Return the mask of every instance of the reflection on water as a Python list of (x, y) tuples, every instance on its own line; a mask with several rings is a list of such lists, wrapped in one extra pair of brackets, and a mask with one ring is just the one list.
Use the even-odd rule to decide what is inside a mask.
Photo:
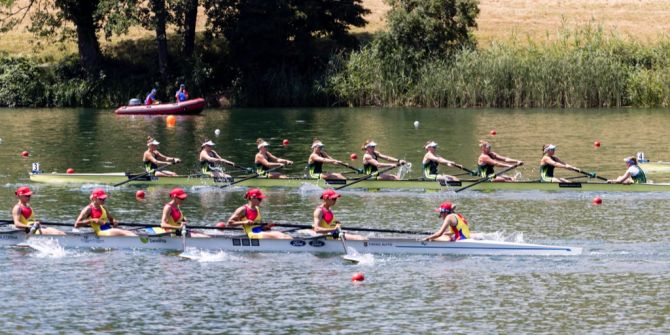
[[(4, 332), (79, 333), (355, 333), (664, 333), (669, 329), (668, 314), (669, 289), (670, 193), (516, 192), (416, 192), (344, 190), (334, 210), (337, 219), (350, 226), (427, 231), (436, 230), (440, 223), (433, 209), (446, 198), (454, 201), (476, 231), (509, 239), (521, 236), (527, 242), (583, 246), (584, 255), (576, 257), (447, 257), (374, 255), (373, 261), (353, 266), (337, 255), (279, 254), (233, 254), (188, 250), (189, 260), (176, 254), (145, 251), (63, 251), (53, 246), (41, 245), (42, 251), (23, 249), (0, 249), (0, 294)], [(662, 138), (670, 125), (670, 116), (663, 110), (532, 111), (409, 109), (316, 109), (206, 110), (203, 116), (178, 118), (176, 127), (167, 128), (163, 117), (116, 117), (109, 111), (41, 109), (33, 110), (0, 110), (0, 122), (7, 126), (0, 141), (0, 206), (8, 219), (15, 187), (26, 184), (31, 162), (39, 161), (46, 172), (73, 168), (78, 172), (140, 171), (146, 135), (153, 135), (161, 142), (160, 151), (183, 158), (184, 162), (175, 168), (181, 173), (197, 172), (196, 154), (202, 139), (211, 138), (222, 157), (250, 166), (257, 136), (272, 141), (271, 152), (297, 162), (288, 172), (302, 175), (312, 138), (319, 137), (333, 157), (344, 159), (354, 152), (361, 156), (360, 146), (366, 138), (374, 138), (381, 151), (415, 163), (409, 177), (418, 177), (423, 143), (430, 138), (440, 143), (439, 154), (473, 167), (479, 138), (490, 140), (496, 152), (528, 162), (519, 171), (527, 178), (536, 178), (542, 143), (558, 144), (558, 155), (568, 162), (611, 178), (625, 171), (621, 158), (644, 150), (649, 159), (670, 161)], [(235, 208), (244, 203), (243, 188), (220, 189), (200, 186), (185, 188), (190, 195), (182, 208), (191, 224), (207, 225), (226, 220)], [(73, 222), (95, 185), (54, 186), (33, 184), (35, 215), (40, 220)], [(133, 198), (139, 186), (110, 187), (109, 210), (125, 222), (158, 223), (170, 188), (148, 187), (144, 202)], [(310, 224), (321, 188), (306, 186), (292, 190), (270, 190), (261, 210), (266, 220)], [(351, 284), (351, 274), (362, 271), (367, 279), (360, 285)], [(592, 197), (603, 196), (603, 206), (591, 205)], [(32, 152), (29, 159), (18, 156), (23, 149)], [(287, 147), (279, 145), (284, 137), (291, 141)], [(592, 145), (596, 139), (603, 144), (598, 150)]]

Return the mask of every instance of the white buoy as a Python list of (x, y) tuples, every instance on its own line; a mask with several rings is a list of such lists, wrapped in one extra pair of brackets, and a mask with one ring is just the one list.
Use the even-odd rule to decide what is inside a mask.
[(220, 134), (220, 129), (216, 129), (214, 132), (216, 136), (219, 136)]
[(419, 128), (420, 123), (417, 119), (417, 121), (413, 121), (415, 122), (413, 124), (415, 128)]

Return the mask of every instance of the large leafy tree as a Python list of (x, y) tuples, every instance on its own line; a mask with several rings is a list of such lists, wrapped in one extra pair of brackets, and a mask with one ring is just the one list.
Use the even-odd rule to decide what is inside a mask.
[(238, 83), (247, 91), (266, 92), (271, 91), (270, 82), (279, 73), (295, 73), (305, 76), (321, 68), (325, 59), (331, 55), (334, 50), (352, 45), (356, 41), (348, 34), (349, 26), (363, 26), (366, 22), (362, 16), (368, 12), (361, 4), (361, 0), (278, 0), (274, 1), (262, 0), (205, 0), (204, 4), (208, 18), (208, 31), (211, 37), (223, 36), (228, 41), (233, 64), (239, 73)]
[(463, 48), (473, 48), (476, 44), (472, 31), (477, 27), (476, 18), (479, 13), (478, 0), (386, 0), (392, 9), (387, 13), (388, 30), (382, 33), (377, 40), (380, 55), (398, 59), (409, 65), (419, 65), (425, 60), (435, 57), (448, 57), (456, 51)]

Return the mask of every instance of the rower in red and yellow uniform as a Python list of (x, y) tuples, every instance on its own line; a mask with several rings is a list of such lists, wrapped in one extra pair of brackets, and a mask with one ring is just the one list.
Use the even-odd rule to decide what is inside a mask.
[[(389, 174), (379, 174), (379, 168), (396, 166), (405, 164), (405, 161), (383, 154), (375, 149), (377, 145), (373, 140), (368, 140), (363, 144), (362, 149), (365, 153), (363, 157), (363, 170), (365, 174), (376, 176), (380, 180), (399, 180), (397, 176)], [(388, 161), (397, 163), (398, 164), (382, 163), (378, 161), (380, 158)]]
[(515, 165), (519, 166), (524, 165), (522, 161), (503, 156), (496, 153), (491, 150), (491, 144), (481, 139), (479, 144), (480, 150), (480, 154), (477, 163), (477, 172), (480, 178), (487, 178), (495, 175), (490, 181), (497, 182), (511, 182), (516, 181), (515, 177), (504, 175), (496, 175), (494, 169), (496, 167), (502, 167), (509, 168)]
[[(262, 218), (259, 205), (266, 197), (260, 189), (249, 189), (244, 196), (248, 203), (236, 209), (227, 222), (225, 226), (234, 227), (242, 227), (249, 238), (254, 239), (293, 239), (290, 235), (277, 231), (273, 231), (267, 230), (267, 225), (262, 225)], [(218, 226), (221, 227), (220, 223)]]
[[(186, 218), (183, 214), (180, 208), (181, 203), (188, 197), (187, 193), (181, 188), (174, 188), (170, 193), (171, 200), (164, 206), (162, 214), (161, 225), (165, 232), (173, 233), (177, 236), (181, 236), (182, 227), (186, 224)], [(188, 231), (188, 237), (201, 238), (206, 238), (211, 236), (201, 233), (192, 231)]]
[(143, 162), (146, 172), (156, 176), (174, 176), (178, 175), (174, 172), (168, 171), (166, 170), (156, 171), (159, 165), (165, 165), (176, 164), (180, 162), (180, 158), (169, 157), (164, 155), (157, 150), (157, 147), (160, 143), (152, 137), (149, 136), (147, 139), (147, 143), (148, 149), (144, 152), (143, 157)]
[(293, 161), (276, 157), (266, 149), (270, 144), (261, 138), (258, 138), (256, 142), (259, 151), (255, 156), (256, 173), (262, 177), (271, 178), (288, 178), (288, 177), (278, 172), (269, 172), (269, 170), (279, 168), (288, 165), (292, 165)]
[(39, 221), (34, 220), (34, 212), (30, 204), (32, 192), (29, 187), (23, 186), (17, 189), (15, 193), (19, 201), (13, 208), (11, 212), (15, 229), (24, 229), (28, 234), (35, 225), (36, 230), (32, 230), (35, 234), (54, 235), (65, 235), (65, 233), (57, 229), (42, 226)]
[(336, 165), (344, 165), (341, 161), (334, 159), (323, 150), (324, 145), (319, 139), (315, 139), (311, 145), (312, 151), (308, 159), (308, 171), (311, 178), (318, 179), (333, 179), (342, 180), (347, 179), (340, 173), (336, 173), (323, 171), (323, 165), (324, 163)]
[(313, 213), (313, 232), (317, 235), (329, 235), (336, 239), (338, 239), (341, 233), (345, 240), (367, 240), (366, 236), (363, 236), (342, 231), (341, 225), (340, 221), (335, 219), (331, 208), (335, 205), (337, 200), (341, 195), (331, 189), (327, 189), (321, 194), (322, 204), (317, 206)]
[(439, 217), (444, 220), (438, 231), (423, 239), (426, 241), (452, 241), (470, 239), (471, 235), (467, 221), (460, 213), (454, 213), (455, 205), (448, 201), (445, 201), (434, 211), (439, 212)]
[(107, 195), (103, 189), (94, 189), (90, 196), (91, 203), (83, 209), (76, 220), (74, 227), (76, 229), (84, 225), (88, 225), (93, 229), (97, 236), (138, 236), (134, 233), (123, 229), (115, 228), (117, 224), (115, 220), (108, 211), (104, 204), (107, 198)]

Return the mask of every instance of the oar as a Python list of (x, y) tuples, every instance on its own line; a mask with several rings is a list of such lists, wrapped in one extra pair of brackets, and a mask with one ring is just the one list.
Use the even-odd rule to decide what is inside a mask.
[(569, 169), (571, 170), (580, 173), (584, 175), (592, 178), (596, 178), (603, 181), (608, 181), (608, 179), (597, 175), (594, 173), (596, 172), (592, 173), (586, 172), (579, 168), (575, 168), (573, 169)]
[[(412, 231), (408, 230), (383, 229), (370, 228), (354, 227), (344, 227), (343, 229), (354, 231), (374, 232), (387, 233), (407, 234), (428, 235), (433, 234), (433, 232)], [(311, 229), (314, 227), (310, 225), (297, 224), (283, 223), (272, 223), (274, 226), (292, 228), (307, 229)]]
[[(342, 186), (335, 188), (335, 190), (339, 190), (344, 188), (355, 184), (368, 179), (374, 176), (374, 174), (369, 174), (364, 177), (356, 179), (350, 183), (348, 183)], [(398, 164), (378, 172), (378, 174), (376, 175), (381, 175), (401, 165), (402, 164)]]
[(355, 167), (347, 163), (342, 162), (338, 162), (337, 165), (338, 165), (351, 169), (351, 170), (357, 172), (355, 173), (361, 174), (363, 173), (362, 169), (358, 168)]
[(474, 171), (467, 168), (462, 165), (454, 163), (453, 162), (453, 167), (455, 167), (464, 171), (471, 175), (476, 175), (478, 174)]
[[(218, 186), (221, 188), (225, 188), (242, 182), (259, 177), (261, 175), (257, 173), (254, 173), (254, 175), (240, 179), (241, 180), (234, 181), (234, 182)], [(276, 170), (283, 168), (283, 165), (268, 170), (266, 171), (266, 175)]]
[[(117, 224), (121, 226), (133, 227), (154, 228), (159, 228), (162, 227), (158, 224), (128, 223), (130, 222), (118, 222)], [(190, 225), (189, 228), (194, 229), (205, 229), (228, 230), (240, 230), (240, 228), (223, 227), (209, 226), (196, 226)], [(56, 226), (73, 227), (74, 223), (52, 222), (39, 221), (42, 225), (51, 226)], [(11, 220), (6, 220), (0, 219), (0, 224), (10, 224), (14, 222)]]
[[(455, 190), (456, 193), (467, 189), (477, 185), (484, 182), (489, 181), (494, 176), (490, 176), (481, 179), (469, 185), (460, 188)], [(522, 164), (517, 164), (494, 174), (497, 175), (501, 175), (516, 168)]]
[(253, 169), (251, 168), (244, 167), (237, 164), (233, 162), (231, 166), (240, 170), (244, 172), (249, 173), (253, 172)]
[(343, 246), (345, 254), (341, 257), (345, 260), (354, 263), (358, 263), (361, 261), (357, 259), (354, 256), (349, 253), (349, 249), (347, 248), (344, 236), (344, 233), (340, 230), (342, 229), (338, 229), (338, 236)]
[(146, 172), (132, 177), (122, 182), (112, 185), (113, 187), (117, 187), (146, 176), (152, 173), (158, 172), (163, 170), (173, 165), (178, 164), (175, 162), (173, 162), (158, 168), (153, 171), (149, 172)]

